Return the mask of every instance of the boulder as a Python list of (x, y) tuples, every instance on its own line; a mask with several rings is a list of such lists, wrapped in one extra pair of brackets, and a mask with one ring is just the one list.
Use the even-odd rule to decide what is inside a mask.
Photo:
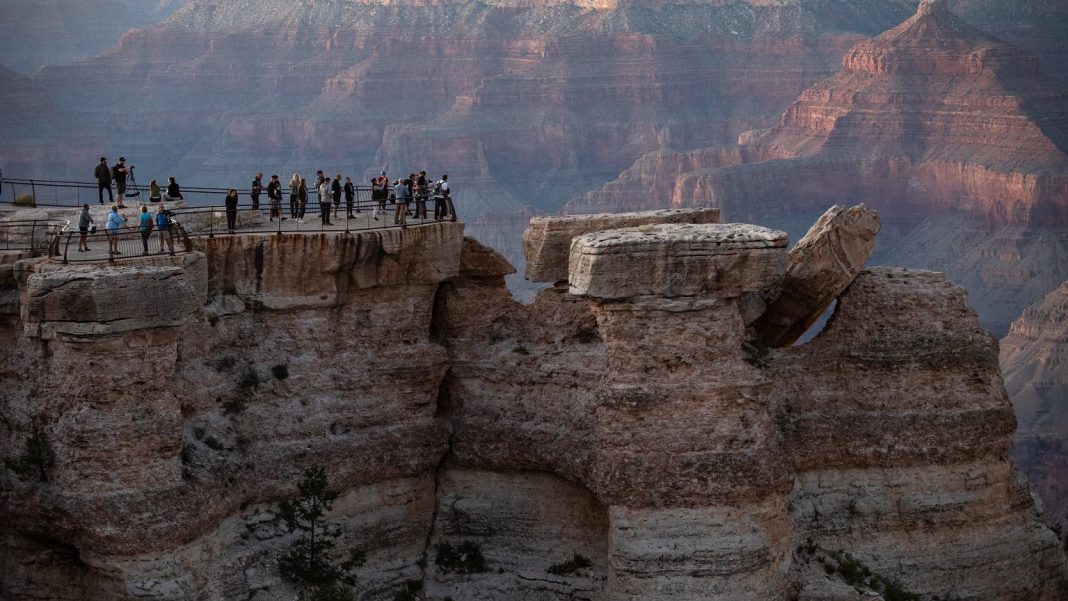
[(785, 270), (787, 237), (785, 233), (758, 226), (741, 224), (659, 224), (588, 234), (575, 238), (571, 248), (569, 278), (571, 294), (613, 300), (645, 296), (671, 298), (706, 296), (718, 298), (736, 298), (748, 292), (768, 290), (777, 286)]
[(789, 264), (781, 293), (755, 325), (761, 342), (773, 347), (789, 346), (798, 340), (811, 325), (816, 322), (829, 305), (845, 290), (864, 266), (873, 251), (875, 237), (881, 227), (878, 214), (862, 205), (847, 208), (837, 205), (827, 210), (789, 253)]
[(531, 219), (530, 223), (523, 235), (523, 243), (526, 260), (525, 278), (537, 282), (552, 282), (568, 280), (568, 263), (572, 240), (578, 236), (594, 232), (645, 225), (674, 223), (711, 224), (720, 223), (720, 210), (715, 208), (661, 210), (631, 213), (577, 215), (562, 217), (543, 217)]

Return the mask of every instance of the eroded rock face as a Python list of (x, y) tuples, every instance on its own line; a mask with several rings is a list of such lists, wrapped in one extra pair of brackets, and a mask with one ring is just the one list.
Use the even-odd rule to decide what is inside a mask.
[(880, 224), (878, 214), (861, 205), (849, 208), (838, 206), (828, 209), (789, 253), (789, 265), (784, 279), (781, 293), (762, 316), (756, 327), (760, 338), (765, 345), (776, 347), (788, 346), (797, 341), (854, 279), (871, 255)]
[[(391, 598), (415, 580), (429, 599), (719, 599), (820, 598), (829, 577), (801, 549), (843, 549), (915, 593), (978, 599), (1059, 601), (1066, 593), (1066, 559), (1005, 457), (1014, 423), (997, 367), (995, 340), (981, 329), (961, 290), (933, 273), (882, 269), (863, 271), (840, 298), (835, 318), (812, 343), (763, 353), (751, 344), (750, 298), (777, 296), (788, 266), (783, 234), (756, 226), (663, 224), (583, 235), (572, 246), (582, 297), (559, 285), (543, 290), (529, 306), (512, 301), (503, 283), (509, 264), (449, 224), (396, 232), (395, 247), (355, 241), (339, 233), (270, 250), (253, 235), (206, 247), (207, 289), (214, 292), (180, 324), (143, 320), (134, 328), (32, 337), (20, 323), (0, 326), (0, 455), (15, 455), (34, 428), (45, 432), (56, 458), (45, 483), (0, 475), (0, 517), (8, 525), (0, 557), (4, 595), (13, 599), (232, 598), (290, 599), (297, 593), (277, 575), (277, 558), (292, 540), (275, 510), (307, 465), (325, 465), (340, 496), (330, 519), (345, 529), (343, 545), (364, 547), (369, 561), (359, 572), (361, 599)], [(434, 560), (441, 542), (478, 544), (488, 571), (461, 575)], [(292, 268), (293, 249), (338, 251), (340, 271)], [(331, 302), (271, 303), (287, 277), (301, 299), (333, 282)], [(247, 269), (247, 253), (262, 244), (262, 268)], [(590, 567), (559, 570), (576, 553), (590, 560)], [(385, 268), (401, 256), (405, 269)]]
[(1000, 360), (1006, 386), (1014, 407), (1018, 423), (1012, 454), (1016, 463), (1028, 477), (1043, 503), (1047, 512), (1063, 529), (1068, 526), (1068, 406), (1068, 377), (1063, 366), (1064, 343), (1068, 321), (1068, 284), (1062, 284), (1039, 303), (1030, 307), (1013, 324), (1007, 336), (1000, 341)]
[(613, 229), (665, 223), (719, 223), (719, 210), (714, 208), (701, 209), (648, 211), (640, 213), (592, 214), (561, 217), (542, 217), (532, 219), (523, 236), (523, 244), (526, 261), (526, 279), (537, 282), (553, 282), (567, 280), (570, 251), (573, 239), (584, 234)]

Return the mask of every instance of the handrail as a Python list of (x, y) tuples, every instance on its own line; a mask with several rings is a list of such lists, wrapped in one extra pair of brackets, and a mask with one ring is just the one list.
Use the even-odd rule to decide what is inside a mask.
[[(12, 194), (11, 204), (18, 196), (17, 186), (28, 186), (36, 206), (54, 206), (58, 207), (79, 206), (100, 199), (98, 184), (94, 182), (63, 180), (50, 180), (30, 178), (16, 178), (4, 177), (0, 182), (0, 189), (5, 184), (9, 186)], [(183, 199), (186, 195), (199, 196), (225, 196), (231, 187), (189, 186), (182, 186), (181, 191)], [(354, 183), (354, 190), (357, 197), (363, 196), (370, 197), (373, 189), (370, 185)], [(76, 198), (63, 202), (58, 202), (58, 190), (76, 190)], [(38, 188), (53, 190), (53, 197), (57, 202), (49, 203), (38, 197)], [(149, 202), (147, 195), (147, 185), (139, 183), (136, 188), (139, 202)], [(238, 191), (243, 202), (250, 203), (250, 191), (244, 187), (232, 187)], [(259, 204), (265, 208), (270, 202), (266, 195), (266, 184), (261, 192)], [(290, 188), (287, 181), (282, 181), (283, 204), (286, 196), (290, 194)], [(161, 199), (165, 201), (176, 200), (168, 197), (165, 184), (161, 189)], [(309, 185), (308, 196), (316, 196), (318, 192)], [(391, 184), (387, 184), (387, 193), (392, 189)], [(82, 190), (87, 191), (86, 197), (82, 196)]]
[[(39, 257), (47, 252), (49, 256), (55, 256), (58, 252), (59, 237), (69, 225), (69, 221), (61, 219), (23, 219), (19, 220), (6, 220), (0, 221), (0, 242), (5, 250), (29, 251), (31, 257)], [(38, 232), (44, 232), (44, 245), (38, 244)]]

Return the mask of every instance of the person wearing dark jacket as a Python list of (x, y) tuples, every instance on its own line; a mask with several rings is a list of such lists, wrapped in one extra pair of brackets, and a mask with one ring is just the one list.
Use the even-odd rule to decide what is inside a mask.
[(333, 206), (333, 215), (335, 219), (338, 217), (338, 213), (341, 203), (342, 190), (343, 188), (341, 182), (341, 175), (337, 174), (331, 183), (330, 187)]
[(259, 209), (259, 198), (263, 188), (262, 181), (263, 173), (257, 173), (251, 184), (250, 194), (252, 207), (253, 211)]
[[(346, 177), (345, 180), (344, 189), (343, 187), (346, 202), (347, 212), (347, 217), (350, 219), (354, 217), (353, 212), (353, 208), (355, 196), (355, 189), (350, 177)], [(359, 212), (358, 206), (355, 212)]]
[(233, 234), (236, 227), (236, 221), (239, 198), (236, 189), (230, 189), (225, 199), (225, 205), (227, 224), (228, 233)]
[(296, 221), (299, 223), (305, 223), (305, 213), (308, 200), (308, 191), (306, 178), (300, 178), (300, 182), (297, 191), (298, 212)]
[(94, 174), (98, 183), (98, 194), (99, 204), (104, 205), (102, 197), (103, 190), (107, 190), (109, 194), (109, 202), (113, 202), (114, 198), (111, 185), (112, 177), (111, 168), (108, 166), (106, 157), (101, 157), (99, 163), (95, 169)]
[(93, 221), (88, 204), (84, 204), (82, 212), (79, 219), (79, 229), (80, 235), (78, 252), (87, 252), (90, 250), (87, 243), (87, 237)]
[(167, 188), (167, 200), (180, 200), (184, 199), (180, 191), (180, 188), (174, 176), (169, 176), (169, 182)]

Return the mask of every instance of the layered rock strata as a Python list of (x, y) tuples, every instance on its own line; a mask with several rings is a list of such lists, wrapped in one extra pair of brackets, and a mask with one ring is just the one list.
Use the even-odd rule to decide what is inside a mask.
[[(1047, 248), (1039, 239), (1055, 239), (1062, 253), (1068, 203), (1068, 93), (1044, 75), (1034, 54), (980, 32), (951, 13), (945, 0), (924, 0), (911, 19), (873, 39), (860, 43), (845, 54), (840, 73), (807, 89), (782, 115), (776, 127), (744, 133), (736, 146), (687, 151), (661, 151), (642, 158), (613, 182), (570, 203), (575, 210), (632, 210), (674, 206), (718, 206), (727, 220), (767, 223), (796, 235), (830, 203), (853, 204), (859, 199), (878, 211), (886, 224), (901, 234), (885, 237), (877, 255), (882, 263), (944, 270), (970, 290), (985, 325), (1000, 334), (1027, 304), (1037, 301), (1066, 277), (1059, 265), (1038, 260)], [(961, 215), (968, 230), (995, 231), (1019, 242), (1010, 251), (981, 239), (982, 248), (954, 249), (959, 229), (946, 224)], [(1006, 272), (1007, 277), (973, 277), (977, 270)], [(908, 243), (923, 236), (922, 249)], [(1036, 269), (1042, 285), (1027, 274)]]
[(1068, 374), (1065, 370), (1063, 356), (1068, 335), (1065, 329), (1068, 322), (1068, 284), (1062, 284), (1039, 303), (1030, 307), (1013, 324), (1007, 336), (1001, 340), (1000, 358), (1006, 386), (1012, 400), (1018, 423), (1012, 454), (1016, 463), (1028, 477), (1050, 516), (1060, 526), (1063, 534), (1068, 528), (1068, 413)]
[[(292, 497), (301, 468), (324, 464), (340, 497), (329, 519), (344, 528), (343, 544), (364, 547), (369, 562), (358, 572), (359, 599), (391, 599), (415, 580), (425, 599), (783, 599), (825, 591), (829, 576), (809, 569), (801, 547), (847, 551), (883, 576), (923, 595), (971, 599), (1056, 601), (1066, 593), (1066, 559), (1005, 457), (1014, 422), (997, 369), (995, 342), (980, 327), (961, 290), (933, 273), (882, 269), (863, 271), (839, 299), (834, 319), (814, 341), (803, 346), (761, 352), (748, 327), (781, 294), (790, 261), (783, 232), (748, 225), (658, 224), (583, 234), (572, 242), (568, 283), (543, 290), (529, 306), (513, 301), (503, 282), (514, 270), (499, 254), (462, 235), (462, 223), (442, 223), (400, 231), (215, 237), (187, 257), (101, 268), (68, 268), (33, 259), (17, 262), (20, 318), (0, 327), (0, 455), (14, 456), (34, 430), (45, 434), (56, 459), (43, 482), (0, 475), (0, 516), (8, 525), (0, 552), (4, 597), (75, 599), (292, 598), (296, 593), (277, 573), (276, 559), (292, 540), (277, 512), (277, 501)], [(444, 543), (478, 545), (486, 571), (459, 574), (434, 551)], [(577, 554), (589, 560), (588, 568), (560, 569)], [(71, 317), (114, 327), (72, 328)]]

